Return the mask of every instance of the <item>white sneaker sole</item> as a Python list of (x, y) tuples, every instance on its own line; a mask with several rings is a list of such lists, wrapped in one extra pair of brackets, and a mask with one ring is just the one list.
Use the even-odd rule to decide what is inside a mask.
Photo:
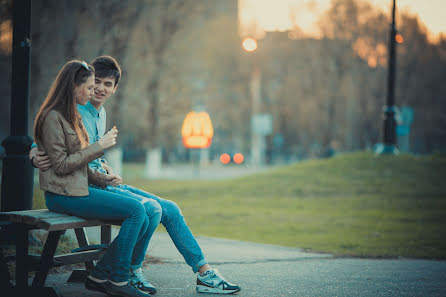
[(224, 294), (230, 294), (238, 292), (240, 290), (222, 290), (218, 288), (213, 288), (205, 286), (199, 285), (196, 286), (196, 291), (202, 293), (207, 293)]

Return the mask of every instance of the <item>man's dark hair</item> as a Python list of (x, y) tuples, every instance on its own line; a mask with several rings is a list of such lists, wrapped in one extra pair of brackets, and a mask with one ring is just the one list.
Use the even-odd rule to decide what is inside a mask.
[(114, 78), (115, 80), (115, 85), (117, 85), (120, 79), (121, 75), (121, 69), (118, 63), (113, 57), (109, 56), (101, 56), (94, 59), (91, 64), (95, 69), (95, 76), (101, 78)]

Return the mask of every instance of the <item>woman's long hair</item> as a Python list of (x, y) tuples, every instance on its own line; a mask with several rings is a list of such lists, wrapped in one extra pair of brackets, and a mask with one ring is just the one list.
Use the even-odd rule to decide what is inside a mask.
[(46, 98), (41, 106), (34, 123), (34, 137), (37, 144), (42, 143), (43, 128), (43, 124), (46, 117), (51, 110), (56, 110), (64, 116), (67, 121), (71, 124), (77, 135), (83, 148), (89, 145), (88, 136), (77, 108), (76, 99), (74, 95), (74, 89), (87, 81), (95, 72), (93, 67), (82, 61), (77, 60), (73, 60), (66, 63), (59, 72), (56, 78), (52, 84), (48, 94)]

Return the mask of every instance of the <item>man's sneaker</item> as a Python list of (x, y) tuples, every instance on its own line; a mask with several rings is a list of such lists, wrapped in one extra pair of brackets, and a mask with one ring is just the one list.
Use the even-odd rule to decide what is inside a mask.
[(151, 296), (147, 293), (142, 291), (137, 288), (131, 283), (129, 282), (125, 285), (121, 286), (115, 285), (108, 281), (105, 285), (106, 294), (108, 294), (113, 296), (132, 297), (146, 297)]
[(229, 294), (235, 293), (240, 291), (241, 289), (239, 286), (228, 282), (223, 277), (218, 271), (217, 269), (213, 269), (205, 272), (203, 275), (197, 274), (197, 283), (196, 290), (197, 292), (206, 293)]
[(141, 269), (133, 270), (131, 268), (130, 272), (130, 276), (129, 280), (134, 286), (143, 291), (153, 295), (157, 292), (156, 288), (149, 282), (144, 274)]
[(89, 290), (101, 292), (105, 294), (107, 294), (106, 291), (105, 286), (107, 282), (96, 282), (92, 280), (87, 276), (85, 279), (84, 284), (85, 288)]

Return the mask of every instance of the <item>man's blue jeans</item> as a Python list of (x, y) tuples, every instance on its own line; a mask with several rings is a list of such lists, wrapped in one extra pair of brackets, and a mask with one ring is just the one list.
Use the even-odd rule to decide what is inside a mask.
[(164, 226), (179, 252), (181, 253), (187, 263), (192, 269), (195, 274), (201, 266), (207, 264), (207, 262), (198, 243), (187, 225), (183, 215), (177, 204), (172, 201), (163, 199), (153, 194), (149, 193), (128, 185), (121, 185), (117, 187), (109, 186), (106, 187), (106, 191), (116, 193), (137, 199), (141, 199), (145, 198), (152, 199), (158, 202), (162, 210), (161, 222)]
[(120, 282), (127, 281), (130, 268), (137, 268), (141, 267), (151, 236), (158, 225), (161, 217), (161, 208), (152, 200), (143, 202), (139, 199), (134, 198), (92, 187), (89, 187), (89, 195), (81, 197), (74, 197), (55, 194), (56, 193), (45, 192), (45, 198), (48, 209), (52, 211), (73, 215), (89, 219), (116, 220), (123, 220), (118, 236), (112, 242), (103, 257), (97, 264), (95, 268), (92, 272), (92, 276), (101, 279), (108, 279), (115, 282)]

